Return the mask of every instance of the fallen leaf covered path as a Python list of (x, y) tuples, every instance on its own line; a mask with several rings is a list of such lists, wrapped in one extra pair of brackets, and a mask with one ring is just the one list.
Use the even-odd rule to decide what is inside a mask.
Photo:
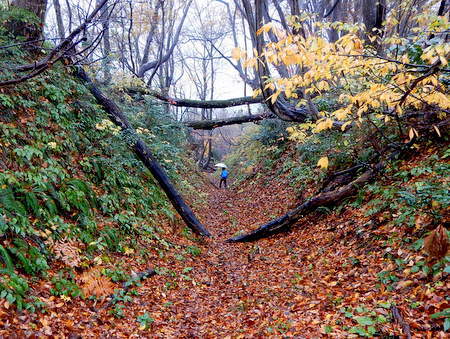
[[(202, 222), (212, 233), (213, 237), (194, 240), (181, 237), (178, 229), (173, 236), (174, 247), (169, 251), (159, 252), (152, 248), (144, 248), (148, 253), (146, 261), (126, 257), (118, 259), (125, 268), (139, 273), (151, 267), (157, 267), (158, 274), (142, 281), (142, 286), (134, 288), (135, 294), (128, 299), (123, 298), (114, 302), (83, 300), (62, 301), (53, 297), (41, 286), (41, 299), (47, 301), (48, 309), (46, 314), (26, 314), (5, 321), (7, 332), (22, 335), (59, 335), (63, 337), (151, 337), (170, 338), (193, 337), (269, 337), (294, 336), (298, 338), (326, 337), (331, 332), (333, 337), (348, 337), (348, 330), (358, 325), (360, 320), (368, 318), (368, 312), (376, 308), (377, 316), (390, 317), (388, 302), (395, 302), (400, 310), (407, 299), (401, 290), (390, 292), (380, 287), (377, 275), (386, 264), (380, 244), (371, 241), (365, 231), (357, 233), (358, 229), (367, 229), (367, 220), (357, 211), (348, 208), (338, 219), (332, 215), (312, 215), (298, 223), (293, 232), (281, 234), (253, 243), (226, 243), (225, 240), (236, 234), (250, 230), (293, 207), (298, 199), (294, 190), (284, 183), (273, 181), (246, 184), (230, 190), (220, 189), (206, 184), (207, 204), (195, 210)], [(427, 330), (426, 317), (420, 309), (417, 314), (406, 314), (405, 318), (417, 333)], [(442, 290), (427, 296), (425, 291), (415, 291), (424, 300), (432, 298), (444, 300), (445, 285)], [(383, 333), (400, 334), (400, 326), (387, 321), (383, 325)], [(359, 309), (358, 313), (350, 312), (344, 316), (343, 310)]]

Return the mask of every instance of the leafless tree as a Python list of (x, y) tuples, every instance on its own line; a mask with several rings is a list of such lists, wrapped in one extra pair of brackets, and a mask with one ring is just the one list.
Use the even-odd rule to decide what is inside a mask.
[[(96, 47), (95, 42), (99, 40), (98, 36), (91, 45), (83, 48), (79, 52), (75, 52), (75, 47), (85, 40), (83, 38), (79, 38), (79, 35), (87, 29), (93, 22), (95, 18), (100, 11), (106, 4), (109, 0), (101, 0), (99, 3), (78, 27), (73, 31), (63, 40), (52, 49), (48, 53), (45, 57), (38, 61), (25, 65), (13, 66), (5, 65), (5, 67), (9, 68), (19, 74), (23, 72), (29, 72), (28, 74), (14, 78), (2, 81), (0, 81), (0, 87), (13, 85), (30, 79), (42, 73), (52, 66), (56, 62), (67, 56), (74, 58), (78, 55), (85, 56), (85, 53), (90, 54)], [(32, 8), (33, 10), (41, 11), (42, 7), (37, 6)], [(45, 16), (45, 9), (43, 13), (39, 12), (40, 15)], [(24, 28), (26, 33), (28, 32), (28, 28)], [(29, 7), (23, 8), (30, 11)]]
[[(103, 33), (102, 42), (102, 67), (104, 75), (104, 83), (108, 84), (112, 81), (111, 68), (111, 53), (110, 30), (110, 21), (111, 15), (109, 7), (103, 7), (100, 14), (100, 18), (102, 26)], [(97, 0), (97, 4), (101, 1)]]
[(63, 18), (62, 14), (61, 5), (59, 1), (60, 0), (53, 0), (53, 4), (55, 12), (55, 15), (57, 23), (59, 37), (62, 39), (65, 37), (65, 30), (63, 22)]

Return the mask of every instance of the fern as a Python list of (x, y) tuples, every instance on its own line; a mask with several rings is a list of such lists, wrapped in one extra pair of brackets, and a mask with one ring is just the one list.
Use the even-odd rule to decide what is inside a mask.
[(0, 256), (3, 260), (8, 271), (14, 272), (14, 265), (12, 260), (7, 250), (1, 245), (0, 246)]
[(108, 249), (115, 251), (119, 249), (120, 245), (120, 239), (115, 229), (107, 227), (103, 229), (102, 235), (105, 240), (108, 247)]
[(3, 216), (0, 213), (0, 236), (1, 236), (7, 231), (8, 227), (8, 226)]
[(49, 214), (49, 218), (56, 216), (58, 214), (58, 210), (56, 205), (53, 199), (49, 198), (47, 198), (46, 202), (45, 200), (45, 205), (47, 209)]
[(25, 208), (22, 203), (21, 203), (14, 198), (14, 195), (11, 189), (3, 189), (1, 190), (0, 191), (0, 204), (4, 206), (2, 207), (7, 211), (14, 215), (19, 215), (25, 217), (27, 216), (27, 212)]
[(50, 195), (53, 199), (58, 205), (59, 209), (64, 210), (68, 212), (70, 211), (70, 206), (68, 202), (66, 200), (64, 196), (65, 195), (60, 192), (57, 192), (54, 186), (50, 184), (48, 186), (48, 190)]
[(95, 207), (97, 202), (96, 201), (96, 196), (92, 189), (88, 186), (88, 184), (81, 180), (77, 179), (73, 179), (69, 181), (68, 180), (67, 185), (79, 190), (80, 191), (84, 193), (92, 206), (93, 207)]
[(35, 273), (35, 270), (30, 260), (27, 258), (25, 256), (21, 251), (15, 248), (11, 248), (10, 251), (15, 254), (15, 255), (20, 263), (20, 266), (24, 269), (25, 273), (30, 274), (30, 275)]
[(82, 213), (86, 215), (90, 215), (90, 205), (86, 197), (84, 192), (73, 189), (70, 189), (65, 192), (65, 195), (70, 205), (82, 212)]
[(40, 217), (41, 215), (39, 202), (36, 196), (33, 192), (26, 192), (25, 195), (25, 203), (29, 211), (33, 212), (36, 217)]

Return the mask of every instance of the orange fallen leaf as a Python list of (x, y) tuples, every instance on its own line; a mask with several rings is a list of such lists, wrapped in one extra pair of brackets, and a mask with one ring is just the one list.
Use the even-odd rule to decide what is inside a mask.
[(424, 239), (424, 251), (429, 255), (431, 259), (440, 259), (444, 257), (447, 253), (449, 249), (449, 241), (446, 230), (441, 224)]
[(408, 287), (413, 284), (413, 281), (411, 280), (404, 280), (406, 281), (401, 281), (397, 284), (396, 288), (397, 290)]

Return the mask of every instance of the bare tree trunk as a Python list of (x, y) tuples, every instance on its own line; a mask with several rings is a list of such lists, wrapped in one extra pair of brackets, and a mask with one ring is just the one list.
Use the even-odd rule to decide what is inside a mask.
[[(104, 76), (103, 80), (106, 85), (110, 84), (112, 79), (110, 62), (111, 64), (110, 56), (111, 52), (110, 33), (109, 25), (110, 23), (110, 13), (108, 13), (108, 9), (105, 5), (102, 10), (100, 15), (100, 19), (102, 24), (103, 32), (103, 58), (102, 65)], [(97, 0), (98, 4), (99, 0)], [(55, 0), (53, 1), (59, 1)]]
[(199, 234), (205, 236), (210, 236), (209, 231), (201, 224), (185, 201), (173, 185), (165, 172), (154, 157), (149, 149), (136, 133), (126, 117), (115, 103), (107, 97), (101, 91), (92, 81), (81, 67), (76, 67), (76, 74), (85, 84), (89, 89), (91, 93), (108, 114), (110, 118), (116, 125), (129, 134), (132, 141), (130, 147), (137, 156), (150, 171), (165, 193), (171, 202), (173, 206), (185, 222), (188, 227)]
[[(188, 13), (190, 7), (193, 0), (190, 0), (186, 5), (180, 22), (175, 33), (170, 33), (173, 34), (172, 43), (167, 49), (166, 53), (164, 55), (160, 55), (157, 59), (151, 62), (143, 63), (145, 64), (140, 65), (137, 73), (140, 78), (144, 77), (146, 72), (153, 70), (168, 61), (178, 43), (181, 31)], [(164, 36), (161, 38), (163, 39), (166, 37)], [(163, 40), (161, 43), (164, 44)]]
[(43, 27), (46, 13), (47, 4), (47, 0), (14, 0), (11, 5), (31, 12), (35, 14), (39, 20), (40, 25), (31, 25), (26, 22), (12, 22), (8, 24), (8, 29), (12, 31), (16, 35), (21, 36), (25, 36), (29, 41), (33, 41), (39, 39), (42, 35), (43, 31)]
[(366, 34), (365, 39), (367, 44), (372, 45), (377, 51), (380, 47), (380, 39), (383, 34), (383, 22), (385, 18), (386, 10), (386, 0), (362, 0), (362, 13), (363, 21), (366, 27)]
[[(446, 6), (446, 0), (441, 0), (440, 5), (438, 11), (438, 16), (444, 16), (446, 12), (445, 8)], [(434, 34), (430, 34), (429, 38), (430, 40), (434, 38)], [(449, 34), (446, 34), (445, 42), (447, 42), (449, 37)], [(449, 18), (450, 20), (450, 11), (446, 10), (448, 11)]]
[(72, 12), (72, 8), (69, 0), (65, 0), (66, 4), (68, 13), (68, 21), (69, 19), (68, 26), (68, 30), (69, 32), (72, 31), (72, 25), (73, 19)]
[(161, 9), (162, 1), (157, 1), (153, 12), (153, 16), (151, 19), (151, 24), (150, 29), (147, 36), (146, 41), (142, 55), (142, 58), (140, 62), (141, 65), (145, 64), (148, 62), (151, 44), (154, 38), (154, 34), (157, 26), (158, 14), (159, 10)]
[(57, 24), (58, 30), (58, 34), (61, 39), (63, 39), (65, 36), (65, 30), (63, 22), (62, 14), (61, 10), (61, 6), (59, 0), (53, 0), (53, 4), (54, 6)]
[[(335, 0), (334, 4), (331, 10), (332, 10), (331, 14), (330, 19), (333, 22), (342, 20), (341, 16), (341, 12), (343, 8), (342, 0)], [(328, 31), (329, 41), (332, 42), (336, 42), (339, 38), (339, 34), (338, 30), (334, 28), (330, 28), (329, 33)], [(329, 5), (332, 4), (331, 0), (329, 4)]]

